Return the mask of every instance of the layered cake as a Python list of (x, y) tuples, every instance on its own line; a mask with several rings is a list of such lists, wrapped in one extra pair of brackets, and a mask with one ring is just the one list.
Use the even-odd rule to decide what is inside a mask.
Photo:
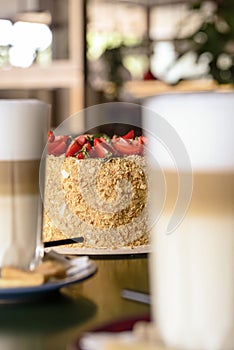
[(48, 143), (48, 151), (46, 167), (46, 179), (44, 205), (45, 210), (44, 219), (44, 242), (82, 236), (84, 239), (83, 243), (74, 243), (73, 247), (105, 248), (132, 247), (148, 244), (147, 215), (148, 185), (146, 173), (146, 166), (144, 154), (144, 145), (147, 141), (143, 136), (135, 137), (132, 129), (126, 135), (109, 138), (105, 135), (80, 135), (76, 137), (66, 136), (55, 136), (53, 132), (49, 132)]

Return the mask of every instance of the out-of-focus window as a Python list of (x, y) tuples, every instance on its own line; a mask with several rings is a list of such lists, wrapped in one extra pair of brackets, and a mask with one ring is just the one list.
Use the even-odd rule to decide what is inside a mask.
[[(196, 12), (192, 13), (190, 8), (191, 2), (177, 2), (166, 5), (151, 1), (112, 1), (90, 0), (87, 4), (88, 23), (87, 24), (87, 36), (88, 50), (87, 54), (92, 82), (95, 86), (95, 76), (97, 81), (97, 86), (100, 86), (100, 82), (108, 79), (107, 74), (107, 61), (104, 65), (105, 55), (109, 50), (114, 48), (119, 50), (124, 68), (130, 73), (132, 79), (144, 79), (144, 73), (150, 68), (155, 77), (160, 79), (169, 83), (175, 83), (181, 79), (206, 76), (208, 71), (207, 69), (208, 61), (206, 56), (197, 63), (195, 54), (190, 52), (178, 62), (174, 44), (174, 40), (181, 40), (181, 46), (183, 39), (194, 33), (199, 27), (204, 19), (203, 16), (209, 16), (214, 10), (213, 2), (209, 1), (204, 1), (202, 13)], [(96, 73), (92, 75), (92, 70)]]
[(13, 66), (26, 68), (36, 63), (41, 65), (51, 63), (52, 60), (61, 59), (63, 60), (68, 59), (70, 54), (69, 49), (70, 38), (68, 36), (68, 0), (29, 0), (25, 1), (15, 0), (11, 0), (3, 4), (0, 9), (0, 68), (7, 68)]
[(47, 63), (51, 61), (52, 33), (48, 25), (41, 23), (37, 23), (21, 21), (18, 21), (14, 23), (10, 20), (0, 19), (0, 67), (5, 68), (10, 65), (13, 66), (25, 68), (31, 66), (36, 59), (38, 63)]
[[(202, 11), (191, 11), (190, 4), (186, 3), (175, 4), (168, 6), (158, 6), (152, 7), (150, 14), (150, 36), (153, 42), (153, 53), (151, 57), (151, 69), (156, 76), (166, 82), (174, 84), (181, 79), (202, 77), (208, 75), (208, 58), (205, 56), (197, 62), (195, 53), (188, 50), (181, 60), (177, 60), (178, 56), (175, 50), (174, 40), (177, 40), (181, 46), (185, 44), (184, 39), (196, 32), (201, 25), (205, 17), (207, 18), (213, 14), (215, 7), (213, 2), (209, 1), (204, 1)], [(186, 47), (184, 47), (184, 51), (186, 51)]]
[(19, 21), (12, 25), (11, 38), (9, 45), (9, 62), (12, 66), (16, 66), (25, 68), (30, 66), (36, 57), (38, 62), (43, 63), (47, 63), (51, 61), (51, 55), (52, 33), (50, 29), (46, 24), (38, 23), (34, 23)]
[(88, 80), (91, 86), (94, 90), (103, 92), (108, 98), (113, 99), (117, 98), (122, 85), (126, 81), (132, 79), (141, 79), (144, 71), (147, 67), (148, 63), (148, 48), (146, 44), (147, 24), (146, 12), (142, 6), (135, 3), (122, 3), (118, 1), (111, 1), (89, 0), (87, 3), (87, 51), (88, 73)]

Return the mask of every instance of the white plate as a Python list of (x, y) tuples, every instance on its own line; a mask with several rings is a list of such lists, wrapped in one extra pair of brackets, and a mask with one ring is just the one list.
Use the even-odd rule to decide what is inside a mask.
[[(53, 250), (59, 253), (67, 255), (119, 255), (123, 255), (142, 254), (146, 254), (150, 252), (150, 245), (141, 245), (143, 246), (132, 247), (134, 248), (126, 247), (122, 247), (115, 249), (110, 249), (104, 248), (100, 249), (90, 248), (75, 248), (53, 247)], [(46, 251), (50, 251), (50, 248), (47, 248)]]
[(50, 281), (44, 284), (37, 286), (26, 287), (8, 288), (0, 288), (0, 303), (2, 302), (21, 301), (41, 297), (45, 295), (58, 290), (63, 287), (76, 283), (79, 283), (95, 274), (96, 270), (97, 270), (95, 262), (90, 261), (87, 267), (72, 275), (63, 279), (58, 280), (54, 281)]

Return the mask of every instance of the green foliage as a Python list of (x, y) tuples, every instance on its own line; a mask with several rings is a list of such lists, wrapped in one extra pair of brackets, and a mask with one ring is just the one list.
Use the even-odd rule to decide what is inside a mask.
[[(182, 41), (176, 40), (175, 43), (175, 48), (178, 54), (178, 58), (181, 58), (186, 52), (191, 51), (197, 53), (197, 61), (199, 61), (201, 57), (205, 55), (209, 58), (208, 62), (209, 68), (209, 73), (219, 84), (234, 84), (234, 0), (224, 0), (216, 2), (216, 8), (212, 15), (205, 18), (199, 28), (189, 37)], [(191, 4), (190, 10), (200, 12), (202, 16), (202, 1)]]

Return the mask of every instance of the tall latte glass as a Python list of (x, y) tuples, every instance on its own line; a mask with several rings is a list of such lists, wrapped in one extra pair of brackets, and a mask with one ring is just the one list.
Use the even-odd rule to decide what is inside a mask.
[(0, 100), (0, 228), (0, 267), (8, 265), (27, 269), (31, 269), (39, 263), (43, 255), (42, 232), (42, 206), (41, 197), (39, 191), (39, 168), (41, 155), (46, 144), (49, 125), (50, 111), (49, 105), (38, 100), (22, 99), (17, 100)]
[[(178, 152), (174, 160), (177, 166), (177, 172), (165, 153), (159, 151), (159, 147), (154, 149), (158, 161), (164, 170), (167, 187), (167, 198), (163, 214), (158, 222), (152, 229), (152, 249), (150, 269), (152, 302), (152, 317), (164, 343), (171, 348), (185, 350), (234, 350), (234, 141), (233, 137), (234, 123), (233, 115), (234, 101), (234, 93), (203, 93), (173, 94), (149, 100), (147, 106), (163, 116), (174, 129), (177, 136), (182, 141), (189, 156), (192, 168), (189, 167), (189, 162), (180, 163), (182, 152)], [(175, 213), (173, 207), (177, 201), (178, 191), (182, 194), (181, 199), (182, 205), (186, 194), (190, 189), (182, 178), (191, 174), (191, 169), (193, 176), (193, 187), (191, 201), (188, 210)], [(181, 223), (169, 231), (168, 224), (179, 215), (183, 219)], [(160, 126), (155, 124), (150, 126), (158, 133)], [(170, 145), (172, 137), (165, 139), (166, 146)], [(168, 147), (170, 152), (175, 152), (174, 148)], [(156, 186), (154, 190), (156, 194), (160, 189)]]

